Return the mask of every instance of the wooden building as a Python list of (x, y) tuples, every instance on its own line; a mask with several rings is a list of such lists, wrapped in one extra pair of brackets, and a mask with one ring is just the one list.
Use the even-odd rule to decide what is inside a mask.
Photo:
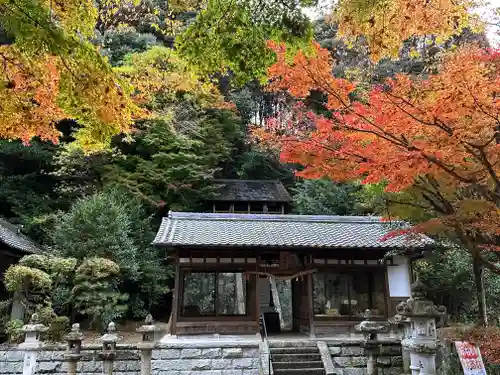
[(396, 304), (410, 297), (411, 271), (411, 256), (398, 255), (386, 257), (386, 253), (396, 251), (408, 254), (419, 254), (435, 245), (431, 239), (420, 235), (382, 239), (397, 223), (383, 223), (380, 217), (360, 216), (337, 216), (230, 213), (193, 213), (171, 212), (163, 220), (153, 244), (166, 249), (176, 268), (172, 323), (172, 335), (219, 333), (224, 334), (244, 334), (259, 333), (262, 319), (270, 326), (274, 316), (262, 308), (263, 289), (269, 286), (269, 280), (289, 279), (291, 304), (292, 331), (319, 337), (351, 332), (354, 326), (362, 320), (365, 309), (371, 309), (376, 319), (385, 320), (394, 314)]
[(9, 268), (10, 265), (17, 263), (20, 258), (26, 255), (37, 253), (42, 251), (38, 245), (26, 236), (21, 233), (20, 228), (12, 224), (4, 219), (0, 218), (0, 300), (4, 300), (9, 296), (5, 289), (3, 280), (5, 271)]
[(217, 213), (259, 213), (282, 214), (289, 213), (291, 206), (292, 198), (281, 182), (277, 180), (241, 180), (222, 179), (215, 180), (215, 184), (220, 188), (215, 197), (207, 201), (212, 212)]

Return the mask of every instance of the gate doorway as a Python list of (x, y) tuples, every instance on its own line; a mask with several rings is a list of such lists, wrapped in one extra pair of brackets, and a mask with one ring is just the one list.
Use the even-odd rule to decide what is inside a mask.
[(293, 287), (294, 281), (287, 279), (277, 279), (271, 276), (264, 276), (259, 278), (259, 289), (260, 311), (261, 316), (265, 321), (266, 327), (268, 334), (275, 334), (291, 332), (295, 331), (294, 317), (295, 309)]

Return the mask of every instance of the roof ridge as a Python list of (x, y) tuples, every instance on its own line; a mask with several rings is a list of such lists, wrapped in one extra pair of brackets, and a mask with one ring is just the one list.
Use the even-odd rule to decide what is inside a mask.
[(213, 180), (214, 182), (221, 181), (248, 182), (272, 182), (276, 183), (277, 182), (281, 182), (281, 180), (277, 179), (236, 179), (226, 178), (223, 178), (219, 179), (215, 179)]
[[(246, 221), (278, 221), (301, 222), (328, 222), (374, 224), (380, 224), (384, 223), (381, 216), (377, 216), (331, 215), (306, 215), (284, 214), (279, 215), (269, 214), (248, 214), (226, 213), (208, 213), (186, 212), (180, 212), (170, 211), (168, 215), (168, 219), (186, 219), (209, 220), (223, 220)], [(403, 221), (392, 221), (389, 223), (406, 223)]]

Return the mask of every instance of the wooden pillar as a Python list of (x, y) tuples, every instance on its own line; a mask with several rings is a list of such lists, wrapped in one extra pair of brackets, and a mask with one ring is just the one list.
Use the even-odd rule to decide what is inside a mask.
[(175, 281), (173, 294), (172, 309), (171, 329), (170, 330), (172, 335), (177, 335), (177, 326), (176, 328), (178, 318), (180, 311), (181, 306), (180, 305), (181, 293), (182, 293), (181, 289), (180, 268), (180, 260), (178, 254), (175, 258)]
[[(314, 318), (313, 292), (313, 275), (308, 273), (307, 278), (307, 296), (308, 312), (310, 331), (309, 335), (311, 339), (316, 337), (315, 333)], [(313, 263), (313, 256), (309, 255), (306, 259), (306, 264), (309, 268)]]
[(251, 290), (254, 295), (253, 298), (249, 298), (248, 300), (251, 301), (253, 300), (255, 304), (253, 310), (255, 314), (256, 322), (256, 329), (257, 333), (260, 333), (260, 305), (259, 284), (259, 275), (253, 275), (252, 278), (253, 284), (253, 288), (252, 286)]

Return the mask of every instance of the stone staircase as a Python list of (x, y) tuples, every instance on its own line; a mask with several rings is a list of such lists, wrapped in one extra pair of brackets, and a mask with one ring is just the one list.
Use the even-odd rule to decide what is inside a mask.
[(272, 367), (275, 375), (326, 375), (319, 350), (314, 342), (290, 341), (286, 342), (269, 342)]

